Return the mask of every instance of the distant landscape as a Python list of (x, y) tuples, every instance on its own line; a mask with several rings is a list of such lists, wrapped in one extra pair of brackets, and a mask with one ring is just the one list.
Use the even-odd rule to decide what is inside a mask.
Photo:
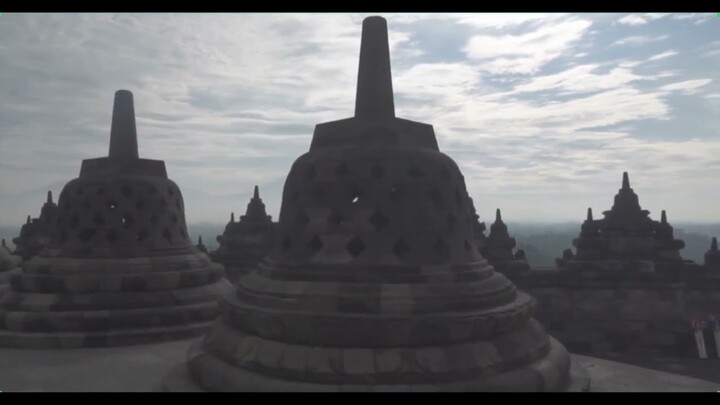
[[(580, 223), (556, 223), (540, 224), (507, 222), (511, 234), (516, 240), (518, 249), (524, 249), (529, 263), (535, 267), (555, 267), (555, 258), (559, 257), (565, 249), (572, 248), (572, 240), (578, 236), (580, 229)], [(702, 264), (705, 252), (709, 249), (711, 238), (715, 236), (720, 236), (720, 223), (714, 224), (681, 224), (673, 224), (675, 231), (675, 237), (685, 241), (686, 247), (680, 252), (684, 258)], [(218, 245), (216, 237), (223, 232), (225, 224), (196, 223), (188, 225), (188, 230), (195, 244), (199, 235), (203, 236), (203, 243), (210, 250), (216, 249)], [(19, 234), (19, 227), (0, 226), (0, 237), (5, 239), (9, 246), (13, 246), (11, 240)], [(485, 222), (489, 229), (490, 223)]]

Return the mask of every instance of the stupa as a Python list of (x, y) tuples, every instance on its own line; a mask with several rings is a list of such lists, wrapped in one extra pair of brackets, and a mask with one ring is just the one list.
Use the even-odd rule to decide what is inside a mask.
[(706, 269), (712, 271), (716, 272), (720, 271), (720, 250), (718, 249), (718, 245), (717, 238), (713, 236), (711, 243), (710, 249), (705, 253), (704, 258), (704, 265)]
[(490, 231), (483, 248), (481, 252), (484, 258), (490, 262), (496, 270), (505, 273), (516, 273), (526, 271), (530, 269), (525, 257), (524, 251), (518, 249), (517, 253), (513, 253), (516, 243), (515, 238), (510, 237), (507, 225), (503, 222), (500, 209), (497, 209), (495, 222), (491, 224)]
[(486, 230), (486, 226), (484, 222), (480, 222), (478, 213), (477, 214), (473, 199), (469, 197), (471, 210), (471, 215), (473, 223), (472, 227), (474, 236), (474, 243), (479, 252), (482, 254), (487, 238), (484, 232)]
[(39, 218), (32, 218), (28, 215), (25, 223), (21, 228), (19, 236), (13, 239), (16, 249), (15, 254), (27, 260), (38, 254), (48, 245), (54, 234), (56, 228), (58, 207), (53, 201), (52, 192), (48, 190), (46, 200), (41, 209), (41, 213)]
[(247, 206), (246, 214), (240, 217), (240, 222), (235, 222), (234, 212), (232, 213), (230, 222), (226, 225), (223, 235), (218, 235), (219, 248), (211, 253), (213, 260), (224, 265), (226, 270), (226, 278), (234, 282), (241, 276), (247, 273), (271, 251), (273, 245), (276, 227), (272, 220), (271, 216), (267, 215), (264, 204), (259, 194), (259, 188), (255, 185), (253, 195)]
[(198, 243), (196, 246), (197, 249), (201, 252), (205, 254), (209, 254), (208, 253), (207, 247), (203, 244), (202, 237), (203, 236), (199, 236), (198, 239)]
[(371, 16), (363, 21), (355, 117), (317, 125), (309, 151), (294, 162), (284, 186), (277, 242), (271, 254), (255, 270), (237, 281), (235, 294), (227, 297), (223, 314), (203, 340), (190, 349), (186, 364), (175, 369), (162, 383), (163, 390), (262, 391), (553, 391), (579, 388), (570, 374), (571, 360), (566, 350), (532, 318), (535, 301), (490, 266), (473, 246), (473, 220), (463, 176), (453, 160), (439, 151), (432, 125), (395, 118), (386, 19)]
[(223, 277), (223, 265), (213, 263), (193, 246), (187, 235), (182, 194), (177, 185), (168, 178), (164, 161), (139, 158), (132, 93), (120, 89), (115, 96), (108, 157), (83, 160), (79, 177), (66, 184), (60, 195), (56, 237), (41, 253), (23, 264), (22, 273), (10, 277), (11, 288), (0, 301), (0, 346), (24, 348), (66, 348), (114, 346), (184, 338), (202, 334), (218, 314), (219, 297), (232, 286)]
[(0, 297), (8, 287), (9, 283), (9, 279), (12, 274), (15, 274), (20, 271), (20, 264), (23, 262), (21, 257), (13, 254), (7, 246), (4, 238), (2, 241), (0, 247)]
[(650, 273), (657, 271), (667, 271), (696, 269), (700, 267), (682, 258), (679, 252), (684, 246), (684, 242), (674, 238), (673, 228), (667, 221), (667, 214), (663, 210), (660, 222), (650, 219), (648, 210), (643, 210), (639, 204), (638, 196), (630, 186), (628, 173), (624, 171), (621, 189), (615, 197), (611, 210), (605, 211), (603, 219), (594, 220), (590, 208), (586, 220), (582, 226), (580, 236), (572, 242), (578, 252), (573, 256), (564, 255), (565, 258), (556, 260), (561, 267), (568, 270), (579, 269), (607, 272), (604, 274), (633, 272)]

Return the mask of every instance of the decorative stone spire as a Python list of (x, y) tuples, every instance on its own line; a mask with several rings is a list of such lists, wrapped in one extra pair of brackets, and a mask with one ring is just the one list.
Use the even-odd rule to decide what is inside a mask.
[(198, 243), (196, 246), (197, 249), (206, 254), (208, 253), (208, 251), (202, 240), (202, 238), (201, 234), (198, 238)]
[(219, 243), (219, 247), (211, 253), (211, 257), (217, 262), (224, 264), (226, 268), (226, 279), (233, 281), (245, 274), (271, 251), (275, 233), (275, 225), (272, 221), (271, 216), (267, 215), (264, 204), (259, 194), (259, 187), (254, 185), (253, 195), (248, 204), (245, 214), (241, 215), (238, 222), (234, 222), (234, 212), (222, 235), (218, 235), (216, 239)]
[(628, 172), (623, 172), (622, 189), (624, 189), (626, 190), (631, 188), (630, 185)]
[(372, 119), (395, 118), (393, 90), (386, 19), (378, 16), (366, 18), (363, 22), (356, 99), (355, 117)]
[(230, 222), (233, 223), (235, 222), (235, 217), (234, 212), (231, 212), (231, 217)]
[[(653, 270), (665, 269), (682, 265), (683, 260), (679, 252), (684, 246), (684, 242), (674, 238), (674, 228), (669, 224), (666, 211), (662, 210), (660, 221), (655, 221), (649, 217), (649, 212), (640, 206), (638, 196), (630, 186), (629, 176), (627, 172), (623, 172), (622, 185), (615, 197), (613, 207), (604, 213), (604, 219), (593, 220), (591, 211), (588, 207), (587, 219), (581, 226), (580, 236), (572, 241), (577, 250), (576, 256), (571, 260), (564, 260), (564, 269), (572, 269), (597, 268), (606, 269), (610, 274), (637, 271), (649, 271), (643, 265), (651, 266)], [(622, 263), (624, 270), (620, 272), (617, 263)], [(642, 262), (647, 264), (637, 264)]]
[(51, 204), (53, 203), (52, 192), (51, 190), (48, 190), (47, 195), (46, 203)]
[(592, 207), (591, 209), (590, 206), (587, 210), (587, 215), (586, 220), (589, 221), (593, 221)]
[(125, 90), (118, 90), (115, 94), (111, 128), (109, 155), (110, 158), (139, 159), (133, 97), (132, 92)]
[(489, 235), (481, 252), (484, 258), (488, 260), (493, 265), (497, 271), (507, 274), (527, 271), (530, 267), (526, 260), (525, 251), (519, 250), (513, 254), (513, 250), (516, 246), (516, 240), (510, 236), (507, 225), (503, 222), (500, 208), (496, 210), (496, 216), (495, 221), (491, 226)]
[(509, 237), (507, 225), (503, 222), (501, 213), (501, 209), (496, 209), (496, 215), (495, 222), (491, 226), (489, 238), (498, 238), (500, 237), (504, 238)]
[(31, 222), (31, 216), (29, 215), (27, 215), (26, 222), (26, 224), (30, 224)]
[(264, 203), (263, 204), (262, 200), (259, 195), (259, 187), (256, 185), (254, 188), (253, 196), (249, 203), (248, 203), (245, 215), (241, 216), (240, 220), (241, 222), (250, 220), (257, 221), (265, 221), (267, 216)]
[(720, 272), (720, 250), (718, 250), (718, 244), (717, 237), (713, 237), (711, 241), (711, 245), (709, 250), (705, 253), (704, 258), (704, 265), (706, 269), (715, 272)]

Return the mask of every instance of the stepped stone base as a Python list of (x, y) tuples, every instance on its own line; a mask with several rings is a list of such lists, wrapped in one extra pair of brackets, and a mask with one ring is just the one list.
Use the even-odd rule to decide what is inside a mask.
[(564, 348), (553, 339), (550, 352), (547, 357), (527, 366), (488, 377), (480, 376), (462, 381), (456, 381), (445, 383), (409, 385), (403, 384), (319, 384), (296, 380), (285, 380), (244, 370), (202, 353), (200, 341), (192, 346), (188, 354), (188, 364), (175, 367), (157, 387), (155, 391), (172, 392), (201, 392), (206, 390), (196, 383), (189, 369), (199, 362), (205, 362), (201, 369), (197, 371), (198, 376), (202, 376), (202, 385), (210, 387), (215, 391), (248, 392), (436, 392), (470, 392), (474, 391), (499, 392), (516, 392), (519, 385), (525, 385), (524, 391), (545, 391), (546, 384), (556, 384), (547, 379), (557, 378), (561, 373), (562, 367), (567, 367), (570, 361), (569, 379), (564, 386), (567, 392), (584, 392), (590, 390), (590, 378), (588, 372), (575, 361), (571, 360)]
[(187, 254), (161, 257), (129, 259), (74, 259), (37, 257), (26, 263), (22, 271), (9, 276), (10, 287), (0, 298), (0, 347), (36, 349), (124, 346), (189, 338), (202, 335), (220, 312), (219, 301), (234, 289), (223, 277), (223, 267), (210, 261), (206, 255)]

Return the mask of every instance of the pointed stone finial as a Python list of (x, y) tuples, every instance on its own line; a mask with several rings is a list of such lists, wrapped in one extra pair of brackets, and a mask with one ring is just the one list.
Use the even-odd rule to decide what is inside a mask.
[(622, 188), (624, 189), (628, 189), (630, 188), (629, 177), (627, 172), (623, 172)]
[(198, 239), (198, 245), (202, 245), (203, 244), (202, 241), (202, 236), (200, 235)]
[(259, 188), (256, 184), (254, 187), (254, 191), (253, 198), (255, 199), (259, 199)]
[(47, 194), (47, 198), (46, 202), (48, 203), (52, 203), (53, 202), (52, 197), (52, 191), (50, 190), (48, 190)]
[(713, 251), (718, 251), (718, 246), (717, 237), (713, 237), (711, 242), (711, 246), (710, 250)]
[(109, 153), (109, 157), (114, 158), (139, 158), (133, 98), (132, 92), (125, 90), (118, 90), (115, 94), (111, 130)]
[(664, 210), (662, 210), (661, 215), (661, 223), (663, 224), (667, 224), (667, 220), (666, 211)]
[(361, 45), (357, 85), (355, 117), (362, 118), (394, 118), (395, 114), (390, 59), (387, 26), (387, 22), (383, 17), (371, 16), (363, 20)]
[(234, 212), (231, 212), (231, 222), (235, 222), (235, 217)]
[(31, 217), (29, 214), (26, 219), (26, 224), (30, 224), (31, 222)]
[(502, 222), (501, 213), (500, 209), (496, 209), (496, 222)]
[(588, 221), (592, 221), (593, 219), (592, 208), (589, 207), (587, 210), (587, 216), (586, 220)]

